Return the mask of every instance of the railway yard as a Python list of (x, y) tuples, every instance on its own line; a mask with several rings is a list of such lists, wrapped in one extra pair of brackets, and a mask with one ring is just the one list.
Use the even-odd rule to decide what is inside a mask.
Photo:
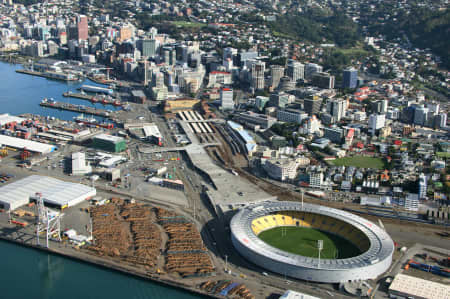
[[(62, 210), (61, 231), (73, 230), (85, 237), (81, 243), (65, 236), (61, 242), (51, 241), (49, 250), (144, 277), (184, 287), (196, 292), (222, 298), (264, 298), (281, 295), (288, 288), (324, 298), (345, 298), (353, 296), (338, 286), (329, 284), (317, 284), (293, 279), (273, 273), (269, 273), (246, 260), (235, 251), (230, 241), (229, 220), (235, 210), (247, 202), (274, 200), (301, 201), (301, 193), (278, 182), (256, 176), (250, 171), (248, 158), (242, 148), (230, 135), (226, 123), (220, 119), (207, 119), (196, 109), (185, 109), (164, 115), (155, 103), (146, 105), (130, 103), (130, 110), (114, 114), (114, 121), (119, 126), (110, 129), (25, 115), (22, 117), (34, 120), (29, 127), (47, 133), (31, 137), (36, 141), (55, 145), (59, 149), (43, 157), (32, 153), (25, 158), (21, 149), (4, 149), (0, 177), (5, 185), (36, 173), (70, 182), (89, 185), (97, 189), (97, 195), (75, 206)], [(414, 249), (417, 242), (450, 249), (450, 238), (437, 234), (443, 230), (437, 226), (412, 224), (396, 219), (383, 219), (384, 226), (397, 244), (397, 248), (405, 247)], [(18, 210), (11, 216), (5, 212), (0, 214), (0, 237), (36, 246), (36, 208), (30, 204)], [(100, 165), (105, 162), (103, 150), (96, 148), (90, 140), (101, 133), (124, 137), (127, 150), (107, 155), (120, 157), (120, 162), (112, 167), (120, 170), (120, 176), (114, 180), (107, 179), (105, 168)], [(71, 175), (71, 155), (76, 152), (84, 153), (93, 170), (89, 175)], [(149, 124), (156, 125), (163, 139), (162, 146), (129, 133), (133, 130), (140, 130)], [(305, 202), (358, 211), (359, 205), (343, 200), (327, 200), (304, 195)], [(382, 278), (389, 277), (403, 271), (410, 258), (404, 258), (413, 251), (395, 251), (393, 266)], [(381, 280), (369, 282), (376, 292), (374, 298), (383, 298), (388, 293)], [(87, 138), (75, 139), (76, 131), (89, 130)], [(442, 252), (431, 256), (442, 260), (446, 254)], [(379, 217), (364, 215), (367, 219), (377, 222)], [(429, 261), (420, 256), (415, 261), (422, 263)], [(419, 275), (432, 275), (423, 271)], [(137, 129), (126, 129), (127, 125)]]

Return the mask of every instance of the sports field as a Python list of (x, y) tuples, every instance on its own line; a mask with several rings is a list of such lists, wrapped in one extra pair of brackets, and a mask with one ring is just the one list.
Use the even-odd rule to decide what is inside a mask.
[(353, 156), (351, 157), (347, 157), (336, 159), (330, 162), (336, 166), (352, 166), (361, 168), (365, 168), (382, 169), (386, 167), (384, 161), (380, 158), (375, 157), (357, 156)]
[(257, 236), (266, 243), (281, 250), (300, 255), (310, 257), (318, 258), (317, 240), (323, 240), (323, 249), (321, 252), (321, 258), (326, 259), (339, 259), (348, 258), (361, 254), (360, 250), (354, 245), (345, 239), (330, 233), (310, 228), (287, 226), (289, 227), (277, 227), (264, 231)]

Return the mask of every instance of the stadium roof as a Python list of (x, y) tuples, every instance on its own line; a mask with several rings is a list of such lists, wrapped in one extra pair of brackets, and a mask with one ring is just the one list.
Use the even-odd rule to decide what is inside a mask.
[[(232, 232), (241, 243), (251, 250), (259, 253), (277, 261), (312, 269), (325, 269), (332, 270), (353, 269), (370, 265), (391, 257), (394, 250), (394, 245), (392, 240), (386, 232), (371, 222), (361, 217), (344, 211), (322, 206), (306, 203), (302, 205), (297, 202), (269, 202), (271, 201), (248, 206), (243, 209), (232, 218), (230, 226)], [(319, 267), (318, 259), (289, 253), (271, 246), (262, 241), (259, 237), (254, 234), (251, 227), (252, 220), (278, 211), (300, 211), (308, 213), (314, 213), (328, 216), (348, 223), (366, 235), (370, 242), (370, 248), (365, 252), (355, 257), (344, 259), (331, 259), (323, 260)]]
[(0, 135), (0, 144), (15, 148), (21, 149), (25, 149), (29, 151), (35, 152), (43, 154), (47, 154), (55, 150), (56, 146), (46, 144), (34, 141), (3, 135)]
[(65, 206), (72, 206), (77, 204), (88, 198), (96, 195), (96, 189), (91, 187), (76, 183), (62, 181), (54, 178), (36, 175), (32, 175), (25, 178), (9, 184), (3, 187), (0, 187), (0, 204), (3, 204), (5, 209), (13, 210), (28, 203), (30, 199), (35, 197), (37, 193), (41, 193), (45, 203), (57, 206), (61, 208)]

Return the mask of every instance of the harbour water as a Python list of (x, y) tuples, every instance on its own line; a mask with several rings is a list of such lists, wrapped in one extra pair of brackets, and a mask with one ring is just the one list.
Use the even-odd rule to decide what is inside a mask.
[(91, 299), (126, 299), (163, 299), (167, 298), (188, 299), (199, 298), (199, 296), (158, 284), (80, 262), (75, 261), (41, 251), (16, 245), (5, 241), (0, 241), (0, 277), (1, 285), (0, 298), (11, 299), (23, 299), (27, 298), (40, 299)]
[[(0, 279), (1, 285), (0, 298), (10, 299), (19, 298), (47, 299), (52, 298), (58, 299), (101, 298), (113, 299), (117, 298), (124, 299), (159, 299), (170, 298), (185, 299), (198, 298), (198, 295), (193, 294), (148, 281), (80, 262), (2, 241), (0, 241)], [(51, 116), (70, 121), (78, 113), (45, 108), (38, 105), (43, 98), (53, 98), (57, 101), (61, 101), (85, 105), (94, 105), (87, 101), (63, 97), (62, 93), (68, 91), (74, 92), (83, 84), (100, 85), (90, 81), (73, 83), (51, 80), (45, 78), (16, 73), (15, 70), (22, 66), (0, 62), (0, 114), (7, 113), (14, 115), (29, 113)], [(112, 106), (103, 107), (103, 105), (96, 103), (95, 107), (114, 110)]]
[(103, 85), (98, 84), (87, 79), (83, 82), (67, 82), (49, 79), (15, 72), (16, 69), (22, 69), (21, 65), (11, 64), (0, 62), (0, 78), (2, 83), (0, 85), (0, 113), (9, 113), (15, 115), (26, 113), (38, 114), (44, 116), (53, 116), (60, 119), (67, 120), (72, 120), (78, 113), (67, 111), (63, 111), (39, 106), (40, 101), (45, 98), (53, 98), (55, 101), (95, 107), (101, 109), (114, 110), (119, 109), (111, 105), (105, 106), (100, 103), (92, 103), (88, 101), (80, 99), (64, 97), (62, 94), (69, 91), (74, 92), (80, 92), (76, 89), (85, 84), (106, 87)]

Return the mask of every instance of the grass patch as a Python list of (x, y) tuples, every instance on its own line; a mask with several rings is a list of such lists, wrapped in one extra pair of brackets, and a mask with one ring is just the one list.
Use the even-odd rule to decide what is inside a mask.
[(450, 158), (450, 152), (436, 152), (436, 154), (438, 157), (445, 158)]
[(178, 27), (191, 28), (200, 28), (206, 26), (206, 24), (193, 22), (183, 21), (172, 21), (171, 23), (176, 26)]
[(333, 160), (331, 163), (336, 166), (352, 166), (362, 168), (384, 169), (385, 167), (385, 162), (380, 158), (361, 156), (355, 156), (351, 157), (345, 157)]
[[(321, 258), (326, 259), (340, 259), (347, 258), (359, 255), (361, 252), (355, 245), (343, 238), (333, 234), (310, 228), (289, 226), (287, 227), (276, 227), (265, 231), (259, 234), (258, 236), (261, 240), (270, 245), (284, 251), (304, 256), (318, 258), (317, 240), (323, 240), (323, 249), (321, 252)], [(286, 229), (286, 235), (282, 236), (282, 230)]]
[(296, 38), (288, 34), (283, 33), (276, 31), (272, 31), (273, 36), (276, 37), (291, 39), (295, 39)]

